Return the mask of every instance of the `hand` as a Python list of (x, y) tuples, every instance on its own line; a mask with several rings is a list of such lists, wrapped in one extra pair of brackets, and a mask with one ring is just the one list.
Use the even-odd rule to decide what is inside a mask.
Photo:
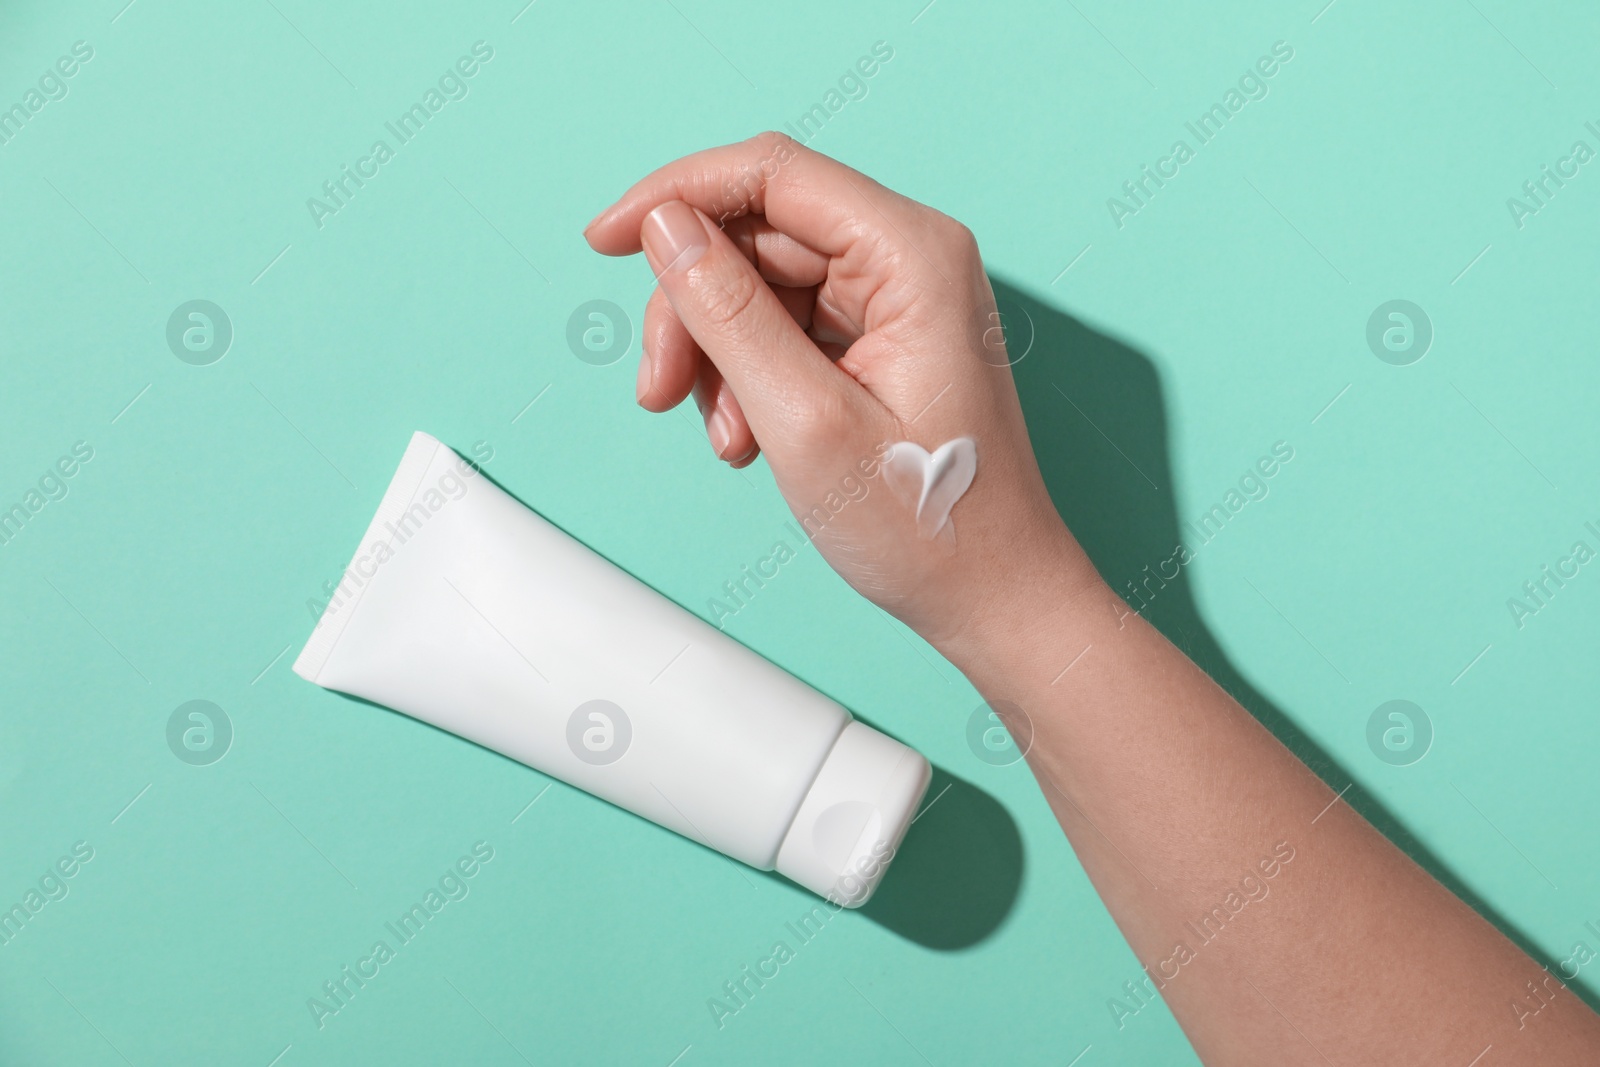
[[(779, 133), (681, 158), (646, 177), (597, 217), (584, 232), (592, 248), (609, 256), (644, 252), (659, 280), (645, 313), (637, 399), (649, 410), (665, 412), (694, 391), (716, 455), (740, 467), (765, 452), (781, 493), (824, 557), (855, 588), (938, 645), (1000, 615), (1009, 596), (1049, 583), (1076, 590), (1098, 581), (1050, 503), (1027, 436), (993, 297), (973, 235), (961, 223), (890, 190)], [(954, 536), (919, 537), (915, 502), (887, 485), (879, 463), (892, 442), (911, 441), (930, 451), (958, 436), (976, 441), (977, 475), (950, 515)]]
[[(963, 226), (777, 134), (681, 159), (641, 181), (588, 228), (590, 245), (608, 255), (645, 251), (661, 285), (646, 312), (640, 403), (664, 411), (695, 390), (717, 455), (740, 465), (764, 451), (782, 493), (827, 560), (858, 590), (907, 622), (956, 664), (1012, 728), (1028, 725), (1027, 758), (1085, 870), (1147, 969), (1143, 995), (1163, 997), (1206, 1063), (1465, 1063), (1488, 1046), (1503, 1063), (1600, 1063), (1600, 1017), (1392, 845), (1176, 648), (1102, 584), (1052, 508), (1028, 442), (991, 292), (972, 236)], [(977, 441), (977, 476), (954, 510), (955, 542), (919, 538), (913, 507), (899, 498), (872, 463), (888, 442), (910, 440), (929, 450), (961, 435)], [(1230, 924), (1216, 947), (1195, 923)], [(1504, 1006), (1537, 1001), (1535, 1022)], [(1427, 992), (1396, 1001), (1396, 989)]]

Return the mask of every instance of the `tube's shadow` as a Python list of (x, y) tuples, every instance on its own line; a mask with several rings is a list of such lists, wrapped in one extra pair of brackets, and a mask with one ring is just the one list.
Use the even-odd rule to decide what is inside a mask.
[[(936, 765), (918, 818), (905, 837), (874, 896), (855, 913), (923, 947), (946, 952), (967, 948), (992, 935), (1010, 912), (1020, 889), (1024, 863), (1022, 840), (1015, 820), (992, 795)], [(766, 877), (793, 890), (793, 884), (774, 872), (764, 872)]]
[(1009, 914), (1020, 888), (1024, 863), (1022, 841), (1015, 820), (992, 795), (936, 766), (919, 817), (905, 838), (879, 888), (859, 913), (926, 948), (951, 951), (968, 947), (989, 936)]
[[(1053, 503), (1109, 585), (1119, 591), (1171, 557), (1182, 536), (1168, 452), (1167, 425), (1160, 379), (1150, 359), (991, 275), (1030, 435)], [(1185, 567), (1152, 596), (1140, 613), (1202, 668), (1337, 792), (1355, 779), (1352, 774), (1328, 754), (1239, 672), (1201, 617)], [(1551, 964), (1519, 929), (1472, 890), (1379, 802), (1357, 785), (1344, 794), (1344, 800), (1431, 874), (1541, 963)], [(1599, 1011), (1600, 997), (1575, 983), (1570, 988)], [(1371, 709), (1352, 709), (1362, 723)]]

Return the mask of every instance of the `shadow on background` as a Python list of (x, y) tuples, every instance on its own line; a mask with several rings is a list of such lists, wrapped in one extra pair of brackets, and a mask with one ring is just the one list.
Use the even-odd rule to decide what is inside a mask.
[(1010, 912), (1020, 889), (1024, 864), (1022, 840), (1014, 819), (992, 795), (936, 766), (920, 814), (905, 838), (876, 893), (858, 912), (897, 934), (927, 948), (950, 951), (970, 947), (991, 934)]
[[(1014, 818), (991, 794), (935, 765), (922, 808), (873, 897), (855, 913), (920, 946), (942, 952), (969, 948), (991, 935), (1010, 913), (1020, 889), (1024, 865), (1023, 841)], [(769, 878), (792, 889), (795, 885), (775, 872), (763, 872)]]
[[(1164, 404), (1159, 377), (1151, 361), (1133, 349), (991, 276), (1012, 358), (1029, 338), (1032, 342), (1013, 369), (1032, 441), (1053, 503), (1109, 585), (1118, 592), (1169, 557), (1182, 537), (1169, 458)], [(1351, 772), (1331, 757), (1239, 672), (1202, 619), (1189, 582), (1188, 567), (1151, 597), (1142, 615), (1202, 668), (1337, 792), (1355, 779)], [(1356, 785), (1343, 795), (1346, 802), (1437, 879), (1542, 964), (1551, 964), (1521, 931), (1472, 890), (1373, 797)], [(1569, 987), (1599, 1012), (1600, 996), (1573, 983)], [(1352, 709), (1362, 723), (1371, 709)]]

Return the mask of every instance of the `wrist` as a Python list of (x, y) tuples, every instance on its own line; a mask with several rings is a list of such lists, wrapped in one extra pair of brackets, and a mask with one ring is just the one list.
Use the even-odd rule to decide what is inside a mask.
[(1107, 623), (1117, 628), (1117, 607), (1127, 607), (1108, 587), (1063, 523), (1053, 512), (1037, 536), (1021, 538), (976, 581), (962, 616), (943, 632), (922, 636), (982, 690), (989, 679), (1006, 678), (1008, 688), (1050, 684)]

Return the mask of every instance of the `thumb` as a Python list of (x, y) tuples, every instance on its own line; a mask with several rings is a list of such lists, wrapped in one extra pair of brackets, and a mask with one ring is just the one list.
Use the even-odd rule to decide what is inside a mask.
[(758, 443), (770, 454), (814, 428), (798, 425), (812, 415), (853, 413), (868, 395), (819, 350), (729, 237), (703, 214), (683, 201), (670, 200), (653, 209), (642, 222), (640, 240), (662, 291), (683, 324), (732, 389)]

